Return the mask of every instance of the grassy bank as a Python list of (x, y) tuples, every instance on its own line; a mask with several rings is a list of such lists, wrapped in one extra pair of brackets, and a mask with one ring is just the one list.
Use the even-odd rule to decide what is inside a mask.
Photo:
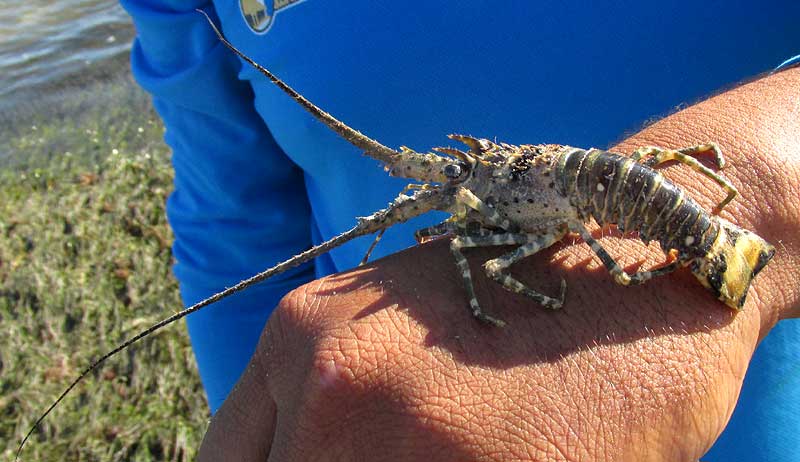
[[(171, 238), (163, 206), (172, 185), (168, 151), (161, 141), (163, 131), (145, 96), (128, 81), (97, 84), (17, 114), (6, 115), (0, 129), (0, 442), (3, 459), (12, 460), (18, 443), (35, 419), (90, 361), (136, 332), (181, 308), (176, 282), (171, 275)], [(51, 415), (29, 441), (23, 453), (23, 461), (193, 460), (208, 415), (183, 324), (177, 325), (134, 346), (88, 377)]]

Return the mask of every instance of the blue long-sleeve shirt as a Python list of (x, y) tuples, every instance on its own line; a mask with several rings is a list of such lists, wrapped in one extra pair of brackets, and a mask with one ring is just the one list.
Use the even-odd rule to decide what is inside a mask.
[[(406, 183), (386, 176), (380, 166), (318, 123), (265, 79), (222, 46), (195, 7), (211, 13), (234, 44), (335, 116), (388, 146), (408, 145), (419, 150), (446, 143), (445, 133), (466, 133), (516, 143), (559, 143), (580, 146), (607, 146), (636, 129), (647, 119), (773, 68), (800, 50), (800, 2), (694, 1), (658, 2), (502, 2), (486, 0), (403, 2), (383, 0), (325, 1), (321, 0), (213, 2), (200, 0), (122, 0), (138, 28), (131, 59), (136, 80), (153, 95), (154, 105), (167, 126), (166, 140), (173, 150), (175, 189), (166, 207), (175, 235), (176, 272), (184, 302), (189, 305), (353, 226), (356, 218), (382, 208)], [(268, 315), (287, 291), (314, 278), (356, 266), (372, 239), (363, 237), (304, 265), (188, 317), (187, 323), (212, 412), (218, 408), (248, 362)], [(800, 350), (790, 339), (800, 337), (800, 323), (783, 321), (762, 343), (753, 359), (733, 421), (706, 460), (739, 460), (745, 447), (748, 460), (800, 460), (800, 366), (796, 366)], [(375, 258), (413, 245), (413, 230), (442, 220), (442, 215), (432, 214), (389, 229), (375, 253)]]

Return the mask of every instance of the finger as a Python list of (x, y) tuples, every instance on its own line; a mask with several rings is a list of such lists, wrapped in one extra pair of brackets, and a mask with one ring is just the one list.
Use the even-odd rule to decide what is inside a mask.
[(265, 462), (268, 457), (274, 436), (276, 417), (276, 406), (264, 379), (267, 375), (258, 361), (251, 361), (231, 393), (212, 419), (199, 451), (198, 461), (205, 462), (228, 460), (247, 462)]

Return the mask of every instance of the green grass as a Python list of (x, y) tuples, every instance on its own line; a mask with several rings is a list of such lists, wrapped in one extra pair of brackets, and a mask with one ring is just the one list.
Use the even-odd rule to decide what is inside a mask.
[[(125, 80), (95, 85), (14, 115), (15, 121), (0, 123), (0, 308), (0, 455), (12, 461), (18, 443), (35, 419), (90, 361), (141, 329), (182, 308), (176, 282), (171, 274), (171, 235), (163, 209), (172, 181), (168, 150), (162, 143), (163, 130), (145, 95)], [(163, 460), (192, 461), (209, 416), (184, 326), (178, 324), (131, 347), (84, 380), (31, 437), (22, 454), (22, 460), (53, 461)]]

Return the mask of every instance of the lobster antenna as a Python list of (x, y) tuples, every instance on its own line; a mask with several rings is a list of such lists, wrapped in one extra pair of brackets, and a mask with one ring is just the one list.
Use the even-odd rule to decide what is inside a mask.
[(285, 271), (308, 261), (327, 252), (331, 249), (362, 235), (370, 234), (379, 229), (379, 221), (360, 220), (359, 224), (351, 229), (266, 270), (238, 283), (162, 320), (137, 334), (96, 360), (81, 373), (34, 423), (21, 442), (16, 453), (15, 461), (19, 461), (19, 456), (28, 439), (50, 413), (71, 391), (83, 378), (98, 367), (108, 359), (129, 346), (154, 332), (204, 307), (245, 289), (274, 275)]
[(19, 460), (20, 453), (28, 439), (50, 413), (77, 385), (83, 378), (97, 368), (109, 358), (145, 337), (176, 321), (209, 305), (245, 289), (253, 285), (311, 260), (355, 238), (376, 232), (434, 209), (439, 204), (436, 199), (439, 191), (435, 189), (418, 190), (413, 196), (400, 195), (386, 208), (378, 211), (367, 217), (360, 217), (354, 227), (328, 240), (232, 286), (170, 316), (147, 328), (100, 357), (84, 370), (61, 394), (33, 424), (21, 442), (16, 453), (15, 462)]
[(206, 12), (200, 9), (195, 10), (204, 15), (222, 43), (237, 55), (267, 77), (318, 120), (347, 141), (364, 151), (368, 155), (388, 165), (392, 165), (392, 159), (401, 153), (390, 148), (350, 127), (315, 105), (277, 77), (272, 73), (239, 50), (226, 39)]

